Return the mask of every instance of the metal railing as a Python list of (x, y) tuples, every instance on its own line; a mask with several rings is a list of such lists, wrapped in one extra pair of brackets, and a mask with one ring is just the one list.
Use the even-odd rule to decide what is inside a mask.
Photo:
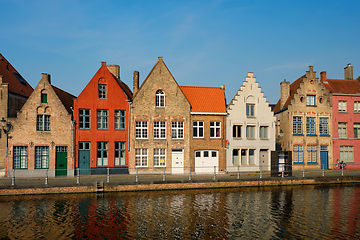
[(7, 171), (6, 177), (0, 177), (0, 188), (15, 186), (21, 187), (54, 186), (93, 185), (94, 182), (105, 182), (108, 184), (117, 184), (162, 183), (201, 182), (216, 181), (267, 180), (276, 179), (295, 178), (299, 179), (303, 178), (340, 177), (360, 177), (360, 164), (348, 164), (346, 168), (334, 169), (334, 165), (331, 169), (325, 169), (325, 166), (314, 165), (314, 166), (298, 164), (294, 164), (290, 166), (284, 165), (278, 166), (221, 166), (173, 168), (169, 167), (137, 168), (111, 168), (73, 169), (58, 170), (54, 169), (36, 169), (32, 170), (28, 169), (14, 169)]

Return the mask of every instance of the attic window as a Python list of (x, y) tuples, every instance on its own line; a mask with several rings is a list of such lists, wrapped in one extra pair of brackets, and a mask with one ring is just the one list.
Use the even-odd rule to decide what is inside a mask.
[(300, 96), (300, 101), (303, 102), (304, 102), (304, 96)]
[(15, 72), (12, 74), (14, 74), (17, 79), (18, 79), (21, 84), (26, 85), (27, 85), (27, 84), (24, 78), (19, 74)]
[(41, 103), (47, 103), (47, 94), (45, 93), (41, 93)]
[(310, 82), (312, 85), (314, 83), (314, 79), (311, 79)]
[(319, 97), (319, 103), (322, 104), (323, 102), (323, 98), (321, 97)]

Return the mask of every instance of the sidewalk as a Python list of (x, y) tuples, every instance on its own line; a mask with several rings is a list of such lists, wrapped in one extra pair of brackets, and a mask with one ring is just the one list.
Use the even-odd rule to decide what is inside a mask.
[(158, 174), (156, 175), (140, 174), (136, 180), (136, 175), (131, 175), (127, 174), (121, 175), (110, 175), (108, 180), (108, 175), (80, 175), (80, 177), (68, 177), (44, 178), (15, 178), (14, 185), (12, 185), (13, 178), (7, 177), (0, 178), (0, 195), (42, 194), (61, 193), (109, 192), (112, 191), (143, 191), (181, 189), (188, 189), (211, 188), (234, 187), (268, 186), (291, 185), (342, 183), (360, 183), (360, 170), (353, 170), (327, 170), (323, 171), (311, 171), (307, 172), (297, 171), (292, 172), (293, 176), (275, 177), (271, 177), (269, 172), (261, 174), (259, 173), (240, 173), (240, 176), (236, 173), (219, 173), (214, 176), (214, 174), (194, 174), (168, 175)]

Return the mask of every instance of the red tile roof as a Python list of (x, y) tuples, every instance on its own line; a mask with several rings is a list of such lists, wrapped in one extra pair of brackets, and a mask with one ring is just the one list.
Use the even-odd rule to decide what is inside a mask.
[(220, 87), (208, 87), (186, 86), (180, 86), (180, 88), (191, 105), (191, 112), (201, 112), (222, 113), (226, 113), (225, 89), (221, 89)]
[(3, 77), (3, 83), (9, 83), (9, 91), (15, 94), (17, 94), (25, 97), (29, 97), (33, 90), (33, 89), (30, 85), (17, 71), (6, 59), (0, 52), (0, 73)]
[(76, 97), (73, 95), (55, 86), (51, 85), (58, 97), (65, 107), (67, 111), (71, 114), (73, 113), (71, 108), (73, 108), (73, 101)]
[(327, 82), (324, 82), (325, 87), (331, 92), (329, 93), (338, 93), (353, 94), (360, 93), (360, 84), (359, 80), (354, 79), (350, 80), (336, 79), (326, 79)]
[(273, 112), (276, 112), (281, 110), (287, 107), (290, 103), (294, 96), (294, 95), (299, 87), (300, 87), (300, 83), (302, 82), (304, 77), (306, 77), (306, 74), (304, 75), (295, 81), (290, 85), (290, 94), (287, 100), (282, 108), (281, 108), (280, 104), (281, 100), (280, 98), (279, 100), (273, 109)]

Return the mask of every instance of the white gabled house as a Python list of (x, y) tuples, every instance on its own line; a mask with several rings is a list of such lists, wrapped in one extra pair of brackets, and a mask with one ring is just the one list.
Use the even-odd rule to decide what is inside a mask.
[(226, 133), (228, 146), (226, 150), (226, 164), (228, 172), (241, 171), (258, 171), (261, 169), (269, 172), (271, 163), (271, 151), (275, 150), (275, 118), (267, 101), (252, 72), (249, 72), (243, 84), (227, 107), (227, 120)]

